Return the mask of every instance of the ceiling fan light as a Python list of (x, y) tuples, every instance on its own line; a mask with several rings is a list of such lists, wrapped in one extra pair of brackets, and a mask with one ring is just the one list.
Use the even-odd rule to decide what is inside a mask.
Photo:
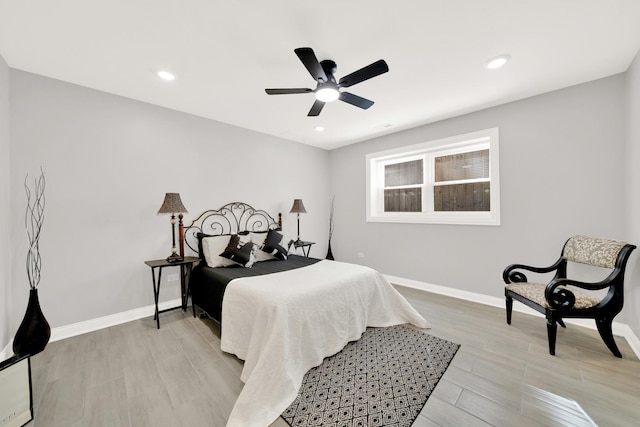
[(315, 96), (317, 100), (324, 102), (331, 102), (336, 100), (339, 98), (340, 94), (338, 90), (334, 88), (329, 87), (325, 87), (315, 92)]

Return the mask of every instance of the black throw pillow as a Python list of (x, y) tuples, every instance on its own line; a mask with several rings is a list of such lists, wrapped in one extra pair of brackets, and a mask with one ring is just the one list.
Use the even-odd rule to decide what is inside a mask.
[(246, 238), (249, 236), (240, 236), (235, 234), (230, 237), (229, 243), (224, 251), (220, 256), (230, 259), (240, 264), (245, 267), (250, 268), (255, 262), (255, 256), (258, 246)]
[(278, 259), (282, 260), (286, 260), (288, 256), (288, 251), (280, 244), (284, 236), (278, 232), (274, 230), (270, 230), (267, 235), (262, 250), (274, 256)]

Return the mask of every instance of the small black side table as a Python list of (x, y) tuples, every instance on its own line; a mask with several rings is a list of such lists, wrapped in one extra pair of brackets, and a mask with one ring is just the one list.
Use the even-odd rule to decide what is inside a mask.
[(299, 240), (293, 241), (293, 240), (289, 242), (289, 250), (292, 244), (295, 248), (302, 248), (302, 251), (305, 257), (308, 257), (310, 252), (311, 246), (315, 244), (315, 242), (305, 241)]
[[(145, 261), (145, 264), (151, 267), (152, 275), (155, 306), (154, 320), (157, 322), (157, 329), (160, 329), (159, 314), (161, 313), (180, 308), (184, 311), (186, 311), (188, 301), (188, 297), (190, 292), (189, 285), (189, 279), (193, 265), (199, 261), (199, 257), (184, 257), (183, 261), (173, 262), (169, 262), (165, 259)], [(180, 269), (181, 279), (181, 304), (182, 305), (162, 310), (158, 310), (158, 304), (160, 289), (162, 269), (166, 267), (174, 267), (179, 265)], [(158, 268), (158, 277), (156, 282), (155, 269)]]

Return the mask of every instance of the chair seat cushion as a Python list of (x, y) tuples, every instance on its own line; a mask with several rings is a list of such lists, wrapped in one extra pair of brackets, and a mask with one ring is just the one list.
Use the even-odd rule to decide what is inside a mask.
[[(545, 309), (550, 307), (545, 297), (545, 292), (546, 284), (527, 282), (517, 282), (506, 285), (506, 289), (523, 297), (545, 308)], [(575, 296), (576, 300), (573, 309), (577, 309), (577, 310), (590, 308), (597, 305), (601, 302), (598, 298), (592, 297), (581, 292), (571, 289), (571, 291)]]

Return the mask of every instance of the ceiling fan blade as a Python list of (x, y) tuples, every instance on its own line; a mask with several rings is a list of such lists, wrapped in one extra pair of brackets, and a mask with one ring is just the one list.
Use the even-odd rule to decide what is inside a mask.
[(384, 73), (388, 72), (389, 70), (388, 66), (384, 60), (379, 60), (348, 75), (343, 77), (339, 81), (339, 87), (349, 87), (356, 84), (377, 76)]
[(308, 114), (308, 116), (318, 116), (322, 110), (325, 104), (325, 102), (318, 100), (316, 100), (312, 106)]
[(373, 101), (366, 99), (348, 92), (341, 92), (339, 99), (350, 104), (363, 109), (367, 109), (375, 103)]
[(327, 83), (328, 79), (325, 72), (316, 57), (312, 49), (307, 47), (299, 48), (294, 50), (296, 54), (299, 58), (303, 64), (312, 76), (317, 83), (320, 80)]
[(308, 93), (313, 92), (313, 90), (308, 88), (285, 88), (281, 89), (265, 89), (265, 92), (270, 95), (289, 94), (295, 94)]

